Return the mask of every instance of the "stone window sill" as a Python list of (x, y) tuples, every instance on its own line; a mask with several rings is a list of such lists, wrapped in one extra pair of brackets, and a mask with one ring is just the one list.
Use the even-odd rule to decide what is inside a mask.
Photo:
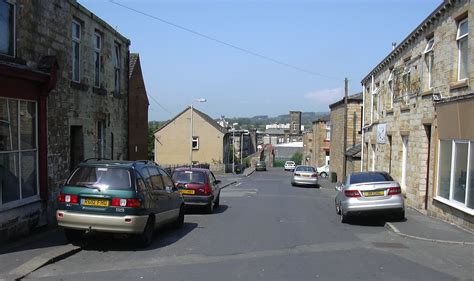
[(400, 112), (405, 112), (410, 110), (410, 106), (408, 105), (401, 105), (400, 108)]
[(7, 203), (3, 204), (0, 208), (0, 212), (2, 212), (13, 209), (25, 206), (26, 205), (37, 203), (42, 201), (42, 199), (40, 199), (39, 195), (36, 195), (25, 199)]
[(387, 110), (386, 111), (386, 115), (390, 115), (394, 113), (394, 110), (393, 109), (389, 109)]
[(466, 213), (472, 216), (473, 214), (474, 216), (474, 209), (467, 208), (467, 207), (463, 205), (450, 200), (448, 200), (439, 196), (437, 196), (433, 198), (434, 200), (449, 206)]
[(449, 84), (449, 89), (450, 91), (455, 90), (461, 89), (469, 86), (469, 82), (468, 79), (463, 79), (463, 80), (455, 82)]
[(82, 91), (88, 91), (89, 87), (89, 86), (81, 82), (82, 83), (78, 82), (72, 81), (70, 83), (71, 88), (74, 89)]
[(422, 97), (432, 96), (433, 94), (433, 89), (428, 89), (430, 90), (423, 91), (421, 94)]
[(98, 95), (106, 96), (107, 94), (107, 90), (103, 88), (99, 88), (93, 87), (93, 93), (94, 93)]

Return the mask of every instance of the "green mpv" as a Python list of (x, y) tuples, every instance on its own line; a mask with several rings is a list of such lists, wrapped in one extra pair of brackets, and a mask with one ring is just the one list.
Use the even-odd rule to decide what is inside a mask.
[(56, 216), (59, 226), (63, 228), (67, 239), (72, 242), (80, 240), (85, 232), (94, 231), (121, 234), (128, 234), (135, 235), (144, 246), (149, 245), (153, 239), (153, 232), (157, 227), (167, 223), (173, 223), (176, 228), (183, 226), (185, 210), (183, 198), (169, 175), (155, 163), (150, 161), (87, 160), (78, 165), (62, 187), (58, 196), (58, 208)]

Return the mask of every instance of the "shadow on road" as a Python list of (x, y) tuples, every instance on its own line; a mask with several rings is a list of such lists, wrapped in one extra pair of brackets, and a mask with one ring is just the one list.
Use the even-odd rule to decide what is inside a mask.
[[(348, 224), (354, 225), (367, 226), (380, 227), (384, 227), (387, 222), (400, 222), (400, 220), (396, 220), (394, 217), (388, 216), (364, 216), (360, 217), (356, 217), (350, 218)], [(406, 222), (406, 218), (402, 221), (402, 222)]]
[(82, 246), (83, 250), (90, 251), (98, 251), (102, 252), (115, 251), (145, 251), (157, 249), (175, 243), (184, 237), (199, 225), (196, 223), (185, 222), (182, 228), (176, 229), (166, 226), (158, 229), (155, 233), (153, 243), (149, 246), (145, 248), (141, 247), (133, 236), (122, 236), (98, 233), (91, 234), (86, 238), (85, 242)]
[(31, 233), (25, 237), (20, 237), (16, 240), (9, 241), (2, 245), (0, 245), (0, 255), (34, 249), (48, 248), (56, 246), (66, 245), (68, 243), (60, 229), (56, 228), (47, 229), (43, 228), (39, 228)]
[[(206, 211), (204, 207), (198, 206), (187, 206), (186, 209), (186, 215), (202, 214), (206, 214)], [(211, 214), (207, 214), (210, 215), (224, 213), (229, 207), (226, 205), (220, 204), (219, 206), (214, 208), (214, 212)]]

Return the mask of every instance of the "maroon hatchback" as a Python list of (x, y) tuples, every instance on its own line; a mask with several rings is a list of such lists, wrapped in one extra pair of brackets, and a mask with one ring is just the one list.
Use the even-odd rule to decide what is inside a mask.
[(214, 175), (210, 170), (201, 168), (191, 168), (188, 167), (184, 168), (178, 168), (173, 171), (172, 177), (178, 189), (182, 194), (184, 198), (185, 205), (192, 206), (204, 206), (207, 213), (213, 213), (215, 207), (219, 206), (220, 196), (220, 185), (221, 181), (216, 179)]

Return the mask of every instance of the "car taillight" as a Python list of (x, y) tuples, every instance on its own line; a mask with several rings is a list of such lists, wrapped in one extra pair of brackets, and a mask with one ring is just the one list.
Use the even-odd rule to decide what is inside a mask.
[(204, 188), (203, 192), (205, 196), (206, 195), (210, 195), (212, 193), (212, 189), (207, 185), (205, 185)]
[(116, 207), (124, 207), (135, 208), (139, 208), (141, 204), (139, 199), (131, 198), (133, 199), (114, 198), (112, 198), (111, 202), (111, 206)]
[(399, 187), (390, 187), (388, 190), (388, 195), (394, 195), (401, 194), (401, 188)]
[(78, 204), (78, 197), (77, 195), (61, 194), (63, 193), (59, 194), (57, 198), (58, 202), (64, 203), (77, 204)]
[(310, 176), (313, 177), (317, 178), (317, 174), (315, 173)]
[(361, 197), (361, 196), (358, 190), (345, 190), (344, 193), (346, 197)]

